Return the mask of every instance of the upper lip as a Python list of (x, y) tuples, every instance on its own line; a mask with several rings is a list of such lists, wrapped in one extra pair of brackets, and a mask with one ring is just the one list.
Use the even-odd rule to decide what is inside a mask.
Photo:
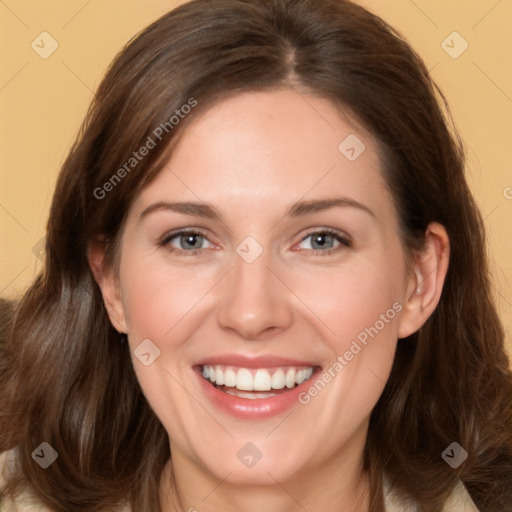
[(319, 365), (310, 361), (287, 358), (276, 355), (272, 355), (246, 356), (238, 354), (225, 354), (205, 358), (196, 363), (196, 366), (211, 365), (222, 365), (256, 369), (257, 368), (267, 368), (289, 366), (298, 366), (315, 367)]

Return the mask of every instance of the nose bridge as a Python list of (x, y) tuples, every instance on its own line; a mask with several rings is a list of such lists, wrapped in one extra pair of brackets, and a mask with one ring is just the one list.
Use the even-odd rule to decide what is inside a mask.
[(272, 251), (263, 249), (261, 245), (256, 245), (255, 240), (247, 239), (237, 247), (234, 259), (234, 266), (227, 283), (221, 301), (218, 314), (219, 324), (225, 328), (237, 331), (239, 335), (245, 338), (255, 338), (265, 331), (281, 330), (289, 326), (292, 320), (291, 304), (288, 295), (289, 291), (276, 276), (272, 267)]

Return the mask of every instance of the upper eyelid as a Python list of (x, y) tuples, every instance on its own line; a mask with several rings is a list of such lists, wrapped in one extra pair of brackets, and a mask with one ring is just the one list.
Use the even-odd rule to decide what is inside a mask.
[(205, 231), (200, 228), (185, 228), (167, 232), (160, 238), (160, 242), (167, 242), (172, 239), (181, 235), (190, 234), (198, 234), (210, 240), (208, 235)]

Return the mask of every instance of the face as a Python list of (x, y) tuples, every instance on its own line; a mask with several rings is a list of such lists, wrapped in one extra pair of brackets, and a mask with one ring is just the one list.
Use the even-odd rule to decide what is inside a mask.
[(191, 122), (169, 158), (168, 165), (138, 197), (129, 211), (120, 246), (119, 287), (111, 297), (110, 316), (117, 330), (127, 331), (137, 378), (148, 401), (168, 432), (173, 458), (222, 480), (231, 471), (230, 480), (242, 483), (264, 481), (270, 472), (277, 481), (289, 480), (342, 458), (360, 456), (367, 430), (368, 419), (390, 373), (410, 286), (394, 205), (383, 178), (376, 141), (362, 128), (338, 112), (329, 101), (287, 90), (238, 94), (211, 107)]

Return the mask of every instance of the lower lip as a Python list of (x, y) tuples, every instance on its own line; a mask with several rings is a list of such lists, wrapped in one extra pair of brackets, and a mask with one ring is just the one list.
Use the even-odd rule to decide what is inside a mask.
[(312, 376), (306, 381), (286, 392), (275, 395), (268, 398), (252, 399), (242, 398), (228, 394), (220, 390), (206, 380), (202, 375), (199, 370), (195, 371), (205, 394), (216, 407), (229, 414), (238, 418), (245, 419), (266, 419), (283, 413), (289, 409), (295, 404), (298, 404), (298, 397), (301, 392), (306, 390), (310, 385), (312, 380), (320, 369), (316, 367)]

